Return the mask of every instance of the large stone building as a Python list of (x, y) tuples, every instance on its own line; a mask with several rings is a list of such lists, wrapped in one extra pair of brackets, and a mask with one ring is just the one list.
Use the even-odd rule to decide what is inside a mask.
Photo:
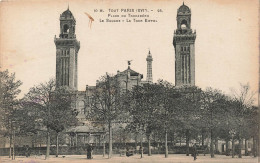
[[(60, 33), (57, 39), (55, 35), (54, 41), (56, 46), (56, 86), (67, 86), (73, 90), (74, 100), (72, 106), (77, 113), (78, 113), (77, 117), (80, 122), (79, 126), (74, 127), (66, 131), (70, 137), (68, 138), (68, 142), (73, 145), (81, 144), (85, 144), (85, 140), (94, 140), (90, 136), (90, 134), (97, 136), (102, 136), (103, 131), (101, 126), (95, 126), (94, 128), (92, 123), (86, 119), (86, 114), (88, 109), (90, 109), (90, 104), (94, 91), (95, 93), (96, 86), (90, 86), (86, 85), (86, 89), (83, 91), (78, 91), (78, 54), (80, 47), (80, 42), (77, 40), (75, 32), (76, 25), (76, 21), (72, 13), (69, 8), (60, 15)], [(131, 90), (134, 86), (152, 82), (152, 58), (150, 50), (147, 57), (147, 81), (143, 81), (143, 75), (135, 71), (130, 68), (131, 61), (128, 61), (128, 68), (123, 71), (118, 71), (113, 77), (117, 79), (119, 83), (120, 90), (124, 91)], [(98, 80), (96, 84), (98, 84)]]
[(189, 85), (194, 86), (195, 84), (195, 49), (194, 45), (196, 37), (196, 32), (193, 32), (191, 28), (191, 11), (188, 6), (184, 5), (184, 2), (183, 5), (179, 7), (178, 11), (177, 12), (177, 30), (174, 31), (173, 43), (175, 50), (175, 84), (176, 86)]

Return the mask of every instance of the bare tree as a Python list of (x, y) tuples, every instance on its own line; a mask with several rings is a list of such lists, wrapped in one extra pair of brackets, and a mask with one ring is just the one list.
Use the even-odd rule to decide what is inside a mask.
[[(159, 120), (158, 116), (160, 112), (160, 107), (161, 109), (160, 102), (159, 91), (161, 86), (157, 84), (145, 84), (142, 86), (138, 86), (133, 89), (132, 94), (132, 101), (131, 106), (128, 110), (132, 118), (130, 126), (131, 125), (133, 128), (133, 130), (138, 130), (141, 134), (142, 136), (144, 133), (147, 138), (148, 142), (148, 156), (151, 156), (151, 137), (154, 132), (155, 131), (161, 126), (160, 119)], [(142, 143), (141, 141), (141, 145), (142, 147)]]
[(37, 116), (36, 120), (42, 124), (42, 127), (47, 128), (46, 133), (47, 131), (47, 147), (45, 159), (49, 158), (50, 148), (50, 138), (51, 130), (54, 130), (56, 133), (57, 145), (56, 143), (57, 151), (56, 155), (58, 155), (58, 134), (66, 128), (76, 124), (77, 120), (76, 118), (76, 114), (74, 114), (74, 109), (72, 105), (73, 95), (71, 90), (66, 87), (62, 87), (56, 88), (55, 80), (52, 79), (47, 82), (39, 84), (39, 85), (32, 87), (29, 91), (25, 96), (23, 100), (24, 102), (24, 109), (33, 108), (33, 111), (36, 112)]
[(49, 128), (54, 131), (56, 132), (56, 157), (58, 157), (59, 139), (59, 134), (67, 128), (77, 125), (78, 120), (76, 116), (77, 116), (77, 112), (75, 112), (75, 109), (72, 104), (75, 100), (75, 94), (67, 87), (58, 87), (60, 88), (56, 88), (54, 92), (52, 92), (51, 99), (51, 106), (52, 108), (50, 112)]
[(172, 130), (173, 131), (176, 126), (175, 126), (178, 114), (177, 116), (177, 114), (178, 110), (176, 106), (177, 102), (177, 98), (181, 98), (181, 94), (175, 89), (174, 88), (172, 84), (166, 81), (160, 80), (159, 81), (160, 89), (158, 93), (157, 91), (160, 101), (160, 107), (161, 105), (160, 114), (160, 122), (164, 124), (161, 124), (161, 126), (165, 126), (162, 128), (164, 128), (165, 146), (165, 158), (169, 157), (168, 156), (168, 132)]
[(202, 101), (203, 100), (202, 108), (201, 112), (203, 116), (202, 119), (202, 123), (203, 121), (205, 125), (206, 123), (206, 127), (209, 128), (210, 132), (210, 140), (211, 138), (210, 144), (210, 148), (211, 158), (215, 157), (214, 156), (214, 139), (218, 139), (217, 138), (216, 130), (214, 133), (214, 129), (216, 129), (220, 124), (220, 118), (223, 116), (221, 111), (222, 107), (220, 107), (221, 102), (225, 99), (225, 97), (223, 93), (219, 90), (214, 89), (210, 88), (206, 88), (208, 89), (203, 93)]
[(19, 103), (17, 99), (17, 95), (21, 92), (20, 91), (19, 87), (21, 86), (22, 82), (19, 80), (16, 81), (14, 72), (13, 74), (9, 74), (8, 70), (4, 70), (6, 71), (0, 71), (0, 128), (5, 130), (0, 131), (3, 135), (8, 135), (10, 139), (10, 150), (9, 157), (11, 157), (11, 149), (12, 143), (14, 147), (14, 145), (12, 142), (14, 122), (15, 122), (17, 117), (15, 117), (17, 109)]
[(37, 113), (38, 111), (41, 115), (44, 126), (48, 127), (47, 128), (47, 143), (46, 141), (47, 147), (46, 154), (45, 158), (46, 160), (49, 156), (50, 150), (50, 133), (49, 122), (50, 118), (51, 102), (51, 95), (52, 93), (55, 89), (55, 80), (52, 79), (48, 81), (49, 82), (39, 84), (39, 85), (32, 87), (29, 91), (25, 96), (27, 103), (36, 108), (37, 108)]
[(248, 82), (247, 84), (240, 84), (240, 88), (239, 90), (231, 89), (233, 94), (233, 100), (235, 101), (236, 107), (236, 111), (235, 113), (237, 118), (238, 130), (239, 149), (239, 158), (242, 158), (242, 141), (244, 133), (246, 122), (245, 118), (246, 114), (247, 111), (252, 108), (253, 104), (255, 99), (254, 98), (255, 92), (253, 92), (250, 90), (250, 86)]
[(109, 151), (108, 158), (112, 158), (112, 124), (117, 121), (118, 116), (123, 112), (123, 109), (121, 109), (120, 104), (120, 92), (119, 83), (116, 77), (107, 74), (104, 76), (102, 76), (96, 86), (96, 88), (92, 95), (90, 103), (90, 110), (89, 110), (86, 118), (90, 119), (94, 121), (99, 121), (103, 123), (108, 125), (109, 139)]
[(190, 140), (193, 135), (199, 130), (198, 123), (200, 117), (201, 109), (200, 111), (201, 105), (200, 101), (201, 95), (201, 89), (197, 87), (191, 86), (183, 86), (179, 88), (176, 88), (181, 95), (181, 98), (179, 98), (177, 103), (175, 103), (175, 107), (177, 110), (177, 115), (176, 119), (178, 120), (181, 125), (181, 128), (180, 126), (182, 132), (185, 132), (186, 144), (186, 156), (189, 156), (190, 152), (189, 150)]

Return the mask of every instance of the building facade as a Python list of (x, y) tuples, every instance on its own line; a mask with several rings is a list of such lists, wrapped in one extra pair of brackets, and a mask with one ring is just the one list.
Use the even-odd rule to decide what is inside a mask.
[[(96, 126), (89, 121), (86, 117), (87, 112), (90, 108), (91, 101), (97, 87), (95, 86), (90, 86), (86, 85), (86, 89), (82, 91), (78, 91), (78, 54), (80, 47), (80, 42), (77, 40), (75, 32), (76, 25), (76, 21), (72, 13), (69, 8), (60, 15), (60, 33), (58, 38), (54, 37), (54, 42), (56, 46), (56, 87), (65, 86), (69, 87), (72, 91), (73, 95), (73, 99), (72, 106), (75, 112), (77, 112), (77, 117), (79, 121), (79, 125), (74, 127), (67, 130), (68, 136), (67, 143), (74, 145), (81, 144), (85, 144), (85, 140), (94, 139), (89, 137), (89, 135), (93, 134), (99, 137), (103, 134), (102, 126)], [(142, 81), (143, 75), (135, 71), (130, 68), (131, 61), (128, 61), (128, 68), (123, 71), (117, 71), (116, 75), (112, 76), (118, 81), (120, 90), (123, 92), (132, 89), (135, 85), (140, 86), (145, 83), (152, 83), (152, 57), (149, 51), (147, 58), (147, 81)]]
[(195, 84), (195, 47), (194, 45), (196, 37), (196, 32), (194, 32), (191, 28), (191, 12), (190, 8), (183, 3), (183, 5), (179, 7), (178, 11), (177, 12), (177, 30), (174, 31), (173, 44), (173, 45), (175, 49), (175, 85), (178, 86), (187, 85), (194, 86)]
[(141, 80), (143, 79), (143, 75), (135, 71), (130, 68), (130, 64), (127, 69), (121, 72), (119, 71), (116, 72), (118, 73), (114, 76), (116, 77), (119, 84), (120, 90), (124, 91), (123, 92), (131, 90), (134, 86), (141, 86), (142, 82)]

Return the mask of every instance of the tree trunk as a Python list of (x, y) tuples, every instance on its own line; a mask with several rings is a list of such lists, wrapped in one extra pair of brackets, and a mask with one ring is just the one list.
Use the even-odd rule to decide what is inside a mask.
[(214, 150), (213, 137), (213, 132), (211, 128), (211, 141), (210, 145), (211, 157), (212, 159), (214, 156)]
[(257, 152), (256, 156), (260, 156), (259, 151), (260, 153), (260, 145), (259, 136), (258, 139), (256, 141), (257, 145), (256, 143), (257, 148), (256, 152), (257, 150)]
[(78, 146), (78, 134), (76, 132), (75, 142), (76, 150)]
[(172, 146), (174, 147), (176, 145), (175, 138), (176, 140), (175, 134), (173, 131), (172, 140)]
[(111, 158), (112, 156), (112, 129), (111, 122), (109, 122), (109, 153), (108, 158)]
[(218, 154), (219, 153), (218, 146), (218, 138), (215, 138), (215, 153)]
[(186, 132), (186, 156), (189, 156), (189, 137), (190, 133), (189, 135), (189, 129), (187, 129)]
[[(86, 135), (83, 135), (83, 145), (85, 148), (86, 144)], [(99, 136), (99, 140), (100, 142), (100, 138)], [(100, 145), (99, 144), (99, 146), (100, 146)]]
[(239, 136), (239, 158), (242, 158), (242, 140)]
[(48, 128), (47, 130), (47, 147), (45, 159), (48, 159), (49, 158), (50, 148), (50, 133)]
[(228, 142), (229, 142), (227, 138), (226, 143), (226, 156), (230, 155), (229, 154), (229, 149)]
[(160, 144), (158, 140), (157, 146), (158, 150), (157, 149), (157, 154), (160, 154)]
[(168, 156), (168, 147), (167, 140), (168, 142), (167, 137), (167, 129), (165, 132), (165, 158), (169, 157)]
[[(99, 141), (98, 144), (99, 148), (101, 145), (101, 135), (99, 135), (98, 140)], [(84, 147), (85, 145), (85, 136), (83, 137), (84, 139)]]
[(72, 139), (70, 135), (69, 136), (69, 145), (71, 148), (72, 144)]
[(234, 137), (233, 139), (232, 137), (232, 158), (234, 158), (235, 152), (234, 154), (235, 150)]
[(248, 156), (248, 141), (249, 140), (245, 139), (245, 156)]
[[(37, 138), (38, 140), (38, 131), (35, 135), (35, 144), (34, 142), (35, 146), (35, 147), (39, 146), (38, 145), (37, 141), (38, 143)], [(35, 155), (37, 152), (37, 148), (36, 147), (35, 149)]]
[(180, 134), (180, 148), (181, 146), (182, 136)]
[(103, 143), (103, 157), (105, 157), (105, 140)]
[(15, 157), (15, 131), (13, 131), (13, 153), (12, 158), (14, 161)]
[(12, 135), (10, 135), (10, 140), (9, 138), (10, 142), (9, 153), (9, 158), (11, 158), (12, 152)]
[(257, 157), (257, 140), (255, 136), (253, 138), (253, 153), (254, 157)]
[(56, 139), (56, 157), (58, 157), (59, 149), (59, 141), (58, 136), (59, 136), (57, 132)]
[(146, 138), (148, 138), (148, 156), (151, 156), (151, 142), (150, 135)]
[(204, 137), (205, 135), (203, 130), (202, 133), (202, 145), (204, 149), (204, 140), (205, 138)]
[[(119, 146), (117, 144), (117, 149), (119, 147), (119, 150), (122, 150), (122, 140), (121, 142), (122, 138), (122, 135), (120, 130), (120, 135), (119, 139), (120, 137), (119, 142)], [(122, 156), (122, 152), (118, 151), (120, 152), (120, 156)]]
[(141, 151), (140, 149), (141, 154), (141, 158), (143, 158), (143, 138), (141, 134), (141, 146), (140, 144)]
[(137, 149), (137, 132), (135, 135), (135, 152)]

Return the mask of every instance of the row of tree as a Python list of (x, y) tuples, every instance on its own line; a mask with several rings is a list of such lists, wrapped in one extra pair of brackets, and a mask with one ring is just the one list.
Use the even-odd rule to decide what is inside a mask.
[[(10, 153), (9, 157), (11, 157), (11, 153), (14, 159), (14, 151), (15, 144), (14, 140), (15, 135), (18, 136), (30, 136), (34, 137), (39, 135), (41, 132), (40, 136), (45, 135), (47, 148), (46, 153), (46, 160), (49, 156), (50, 150), (50, 141), (51, 133), (55, 134), (56, 140), (56, 147), (57, 151), (56, 154), (58, 156), (59, 134), (67, 128), (71, 126), (74, 126), (78, 124), (77, 113), (78, 113), (73, 106), (75, 103), (75, 99), (76, 97), (75, 92), (66, 87), (62, 87), (56, 88), (55, 80), (52, 79), (45, 83), (41, 83), (38, 85), (32, 87), (27, 94), (24, 95), (24, 97), (18, 100), (17, 96), (20, 92), (19, 86), (20, 87), (22, 83), (20, 80), (15, 81), (15, 74), (11, 74), (7, 71), (0, 71), (0, 91), (1, 95), (0, 102), (0, 118), (1, 136), (9, 137), (10, 143)], [(13, 152), (11, 152), (11, 146), (13, 148)]]
[(151, 155), (151, 137), (164, 137), (165, 147), (165, 157), (168, 157), (168, 137), (185, 134), (186, 144), (186, 154), (189, 155), (189, 147), (191, 140), (197, 140), (201, 138), (202, 146), (204, 146), (204, 142), (206, 138), (210, 138), (210, 149), (211, 157), (214, 157), (214, 152), (218, 150), (213, 148), (220, 139), (226, 141), (226, 150), (228, 153), (228, 142), (232, 140), (232, 155), (234, 155), (234, 140), (239, 140), (239, 156), (241, 159), (242, 140), (247, 141), (252, 138), (254, 139), (254, 145), (256, 145), (256, 141), (258, 134), (258, 108), (253, 106), (254, 101), (253, 97), (254, 95), (250, 90), (249, 84), (241, 85), (241, 90), (237, 91), (233, 90), (233, 95), (229, 96), (216, 89), (208, 88), (204, 91), (196, 86), (190, 87), (191, 86), (176, 87), (166, 81), (160, 80), (156, 83), (152, 84), (144, 84), (141, 86), (135, 86), (132, 90), (122, 91), (119, 86), (117, 79), (108, 75), (102, 77), (92, 98), (91, 102), (91, 106), (87, 113), (87, 118), (107, 124), (109, 132), (109, 158), (112, 154), (112, 123), (116, 124), (121, 123), (126, 124), (126, 129), (134, 134), (140, 134), (145, 137), (148, 142), (148, 155)]
[[(186, 154), (189, 155), (189, 145), (192, 140), (201, 141), (203, 147), (207, 138), (211, 139), (210, 148), (211, 157), (214, 157), (214, 145), (220, 140), (226, 140), (226, 149), (228, 149), (228, 142), (232, 141), (233, 155), (234, 153), (234, 140), (239, 140), (239, 157), (242, 157), (242, 140), (254, 139), (255, 149), (258, 135), (258, 108), (253, 106), (254, 101), (250, 89), (249, 85), (241, 85), (241, 90), (237, 91), (233, 91), (234, 95), (228, 96), (219, 90), (208, 88), (204, 91), (197, 87), (176, 87), (166, 81), (160, 80), (156, 83), (152, 84), (144, 84), (141, 86), (136, 86), (129, 90), (123, 91), (119, 86), (120, 84), (116, 77), (107, 74), (102, 77), (91, 96), (86, 113), (86, 118), (92, 121), (101, 123), (108, 128), (109, 155), (109, 159), (112, 155), (112, 144), (113, 140), (112, 133), (113, 124), (123, 124), (123, 130), (135, 136), (137, 142), (137, 136), (145, 137), (148, 142), (148, 155), (151, 155), (151, 139), (156, 137), (165, 143), (165, 157), (168, 157), (168, 139), (172, 140), (179, 136), (185, 135), (186, 145)], [(0, 85), (0, 116), (1, 134), (10, 137), (10, 156), (11, 154), (11, 146), (13, 146), (14, 131), (19, 135), (36, 135), (40, 132), (45, 133), (47, 147), (46, 158), (48, 158), (50, 150), (50, 139), (52, 132), (56, 137), (57, 156), (58, 154), (59, 139), (59, 134), (66, 129), (77, 124), (76, 95), (76, 93), (66, 87), (62, 87), (56, 88), (54, 79), (32, 87), (26, 95), (18, 101), (17, 96), (20, 92), (21, 81), (15, 81), (15, 74), (9, 74), (7, 70), (0, 73), (1, 82)]]

